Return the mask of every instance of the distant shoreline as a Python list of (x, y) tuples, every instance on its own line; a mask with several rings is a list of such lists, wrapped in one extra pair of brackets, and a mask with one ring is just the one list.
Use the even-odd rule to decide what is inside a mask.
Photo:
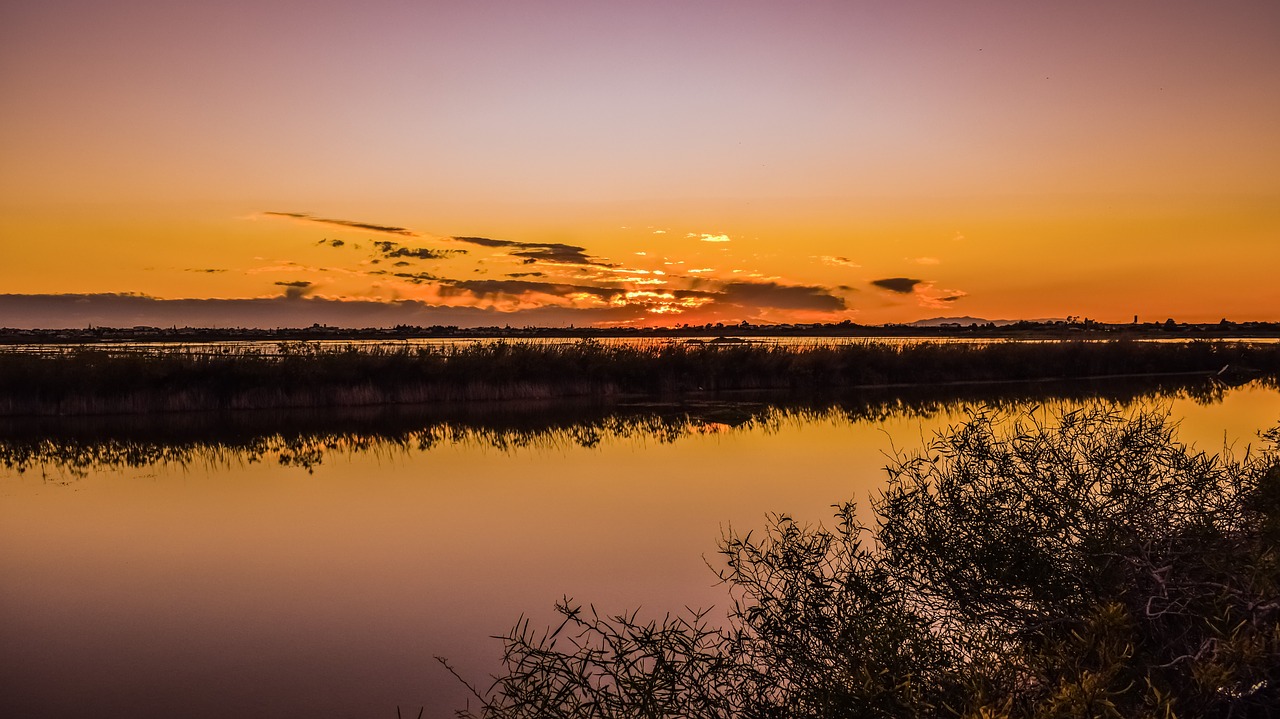
[(1194, 324), (1164, 322), (1113, 324), (1084, 321), (1066, 321), (916, 325), (860, 325), (848, 322), (800, 324), (756, 325), (745, 323), (642, 328), (507, 327), (405, 326), (373, 328), (349, 328), (315, 325), (308, 327), (264, 329), (245, 328), (157, 327), (144, 326), (41, 329), (0, 328), (0, 346), (28, 344), (87, 344), (130, 342), (306, 341), (311, 340), (353, 341), (427, 339), (577, 339), (644, 338), (664, 339), (734, 337), (743, 338), (881, 338), (1068, 339), (1162, 339), (1215, 340), (1280, 339), (1280, 322), (1229, 322)]
[(0, 350), (0, 416), (57, 416), (246, 409), (292, 409), (573, 398), (687, 397), (746, 390), (822, 393), (836, 390), (1132, 377), (1217, 374), (1227, 384), (1280, 379), (1280, 342), (1120, 342), (870, 343), (796, 345), (738, 342), (624, 344), (587, 342), (561, 343), (508, 342), (419, 345), (324, 346), (306, 342), (284, 343), (268, 351), (229, 352), (114, 352), (105, 344), (51, 353)]

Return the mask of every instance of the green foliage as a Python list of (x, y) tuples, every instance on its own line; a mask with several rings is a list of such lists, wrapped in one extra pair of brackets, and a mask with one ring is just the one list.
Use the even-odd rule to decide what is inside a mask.
[[(719, 573), (734, 598), (724, 626), (712, 629), (705, 613), (645, 624), (632, 615), (587, 618), (568, 602), (559, 607), (566, 623), (544, 634), (531, 633), (526, 622), (504, 637), (508, 670), (478, 696), (478, 717), (997, 717), (1039, 719), (1074, 717), (1263, 717), (1280, 705), (1280, 459), (1274, 447), (1239, 457), (1200, 453), (1179, 443), (1167, 417), (1097, 408), (1052, 416), (973, 413), (967, 422), (940, 434), (922, 451), (893, 459), (874, 531), (859, 522), (853, 504), (839, 504), (833, 528), (804, 526), (777, 514), (763, 533), (725, 536)], [(568, 626), (578, 630), (567, 648), (557, 642)]]

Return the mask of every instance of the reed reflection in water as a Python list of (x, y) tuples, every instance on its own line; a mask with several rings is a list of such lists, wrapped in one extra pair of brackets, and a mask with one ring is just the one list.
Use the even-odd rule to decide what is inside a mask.
[(132, 424), (103, 420), (2, 425), (0, 500), (0, 672), (0, 713), (9, 716), (394, 716), (394, 707), (427, 705), (427, 716), (446, 717), (465, 700), (460, 687), (431, 658), (445, 654), (468, 677), (493, 671), (500, 646), (487, 636), (504, 631), (522, 613), (545, 624), (554, 601), (566, 593), (609, 612), (640, 606), (651, 613), (724, 603), (702, 556), (712, 556), (721, 526), (757, 527), (768, 510), (821, 521), (836, 500), (867, 497), (881, 484), (885, 450), (915, 446), (935, 428), (959, 419), (966, 404), (1024, 405), (1094, 401), (1166, 405), (1183, 423), (1182, 436), (1210, 449), (1280, 420), (1280, 395), (1272, 388), (1130, 383), (971, 390), (944, 394), (863, 394), (837, 399), (779, 402), (763, 397), (680, 405), (510, 406), (501, 413), (373, 411), (317, 416), (278, 413), (163, 417)]

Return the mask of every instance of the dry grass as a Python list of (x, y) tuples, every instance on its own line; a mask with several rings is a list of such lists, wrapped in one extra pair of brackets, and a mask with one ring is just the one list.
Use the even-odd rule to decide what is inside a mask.
[(46, 355), (0, 351), (0, 415), (62, 415), (234, 409), (301, 408), (444, 402), (480, 402), (571, 397), (670, 396), (731, 390), (824, 391), (835, 388), (975, 382), (1026, 381), (1172, 373), (1213, 373), (1227, 365), (1250, 368), (1269, 378), (1280, 376), (1280, 345), (1212, 342), (1158, 343), (1111, 341), (886, 344), (873, 342), (836, 346), (794, 346), (759, 344), (708, 345), (696, 344), (611, 345), (585, 341), (574, 344), (491, 343), (435, 347), (349, 347), (322, 350), (304, 343), (282, 344), (279, 351), (218, 354), (169, 353), (119, 353), (91, 348)]

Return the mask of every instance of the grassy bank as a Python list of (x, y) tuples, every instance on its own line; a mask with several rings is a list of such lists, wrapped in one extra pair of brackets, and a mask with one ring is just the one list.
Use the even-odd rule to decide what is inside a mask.
[(587, 400), (485, 404), (403, 405), (327, 409), (321, 413), (308, 409), (59, 417), (0, 417), (0, 470), (35, 471), (72, 480), (95, 470), (168, 464), (216, 466), (259, 461), (314, 470), (330, 457), (367, 452), (395, 453), (427, 450), (440, 444), (475, 445), (494, 449), (587, 447), (633, 438), (672, 444), (689, 436), (776, 427), (791, 422), (877, 422), (912, 417), (928, 417), (965, 406), (1012, 410), (1027, 406), (1092, 401), (1121, 406), (1144, 406), (1186, 397), (1205, 404), (1221, 400), (1228, 388), (1206, 378), (1179, 376), (1108, 380), (955, 385), (857, 390), (796, 399), (788, 393), (737, 393), (725, 399), (614, 402)]
[(782, 390), (820, 392), (841, 388), (969, 382), (1022, 381), (1175, 373), (1214, 373), (1226, 365), (1253, 370), (1265, 377), (1280, 377), (1280, 345), (1202, 342), (1179, 343), (1107, 342), (998, 343), (983, 345), (936, 343), (796, 347), (759, 344), (701, 344), (607, 345), (587, 341), (569, 345), (502, 343), (465, 346), (319, 349), (307, 344), (283, 344), (278, 352), (218, 353), (117, 353), (93, 347), (49, 355), (0, 352), (0, 415), (69, 415), (204, 410), (335, 407), (576, 397), (667, 396), (734, 390)]

